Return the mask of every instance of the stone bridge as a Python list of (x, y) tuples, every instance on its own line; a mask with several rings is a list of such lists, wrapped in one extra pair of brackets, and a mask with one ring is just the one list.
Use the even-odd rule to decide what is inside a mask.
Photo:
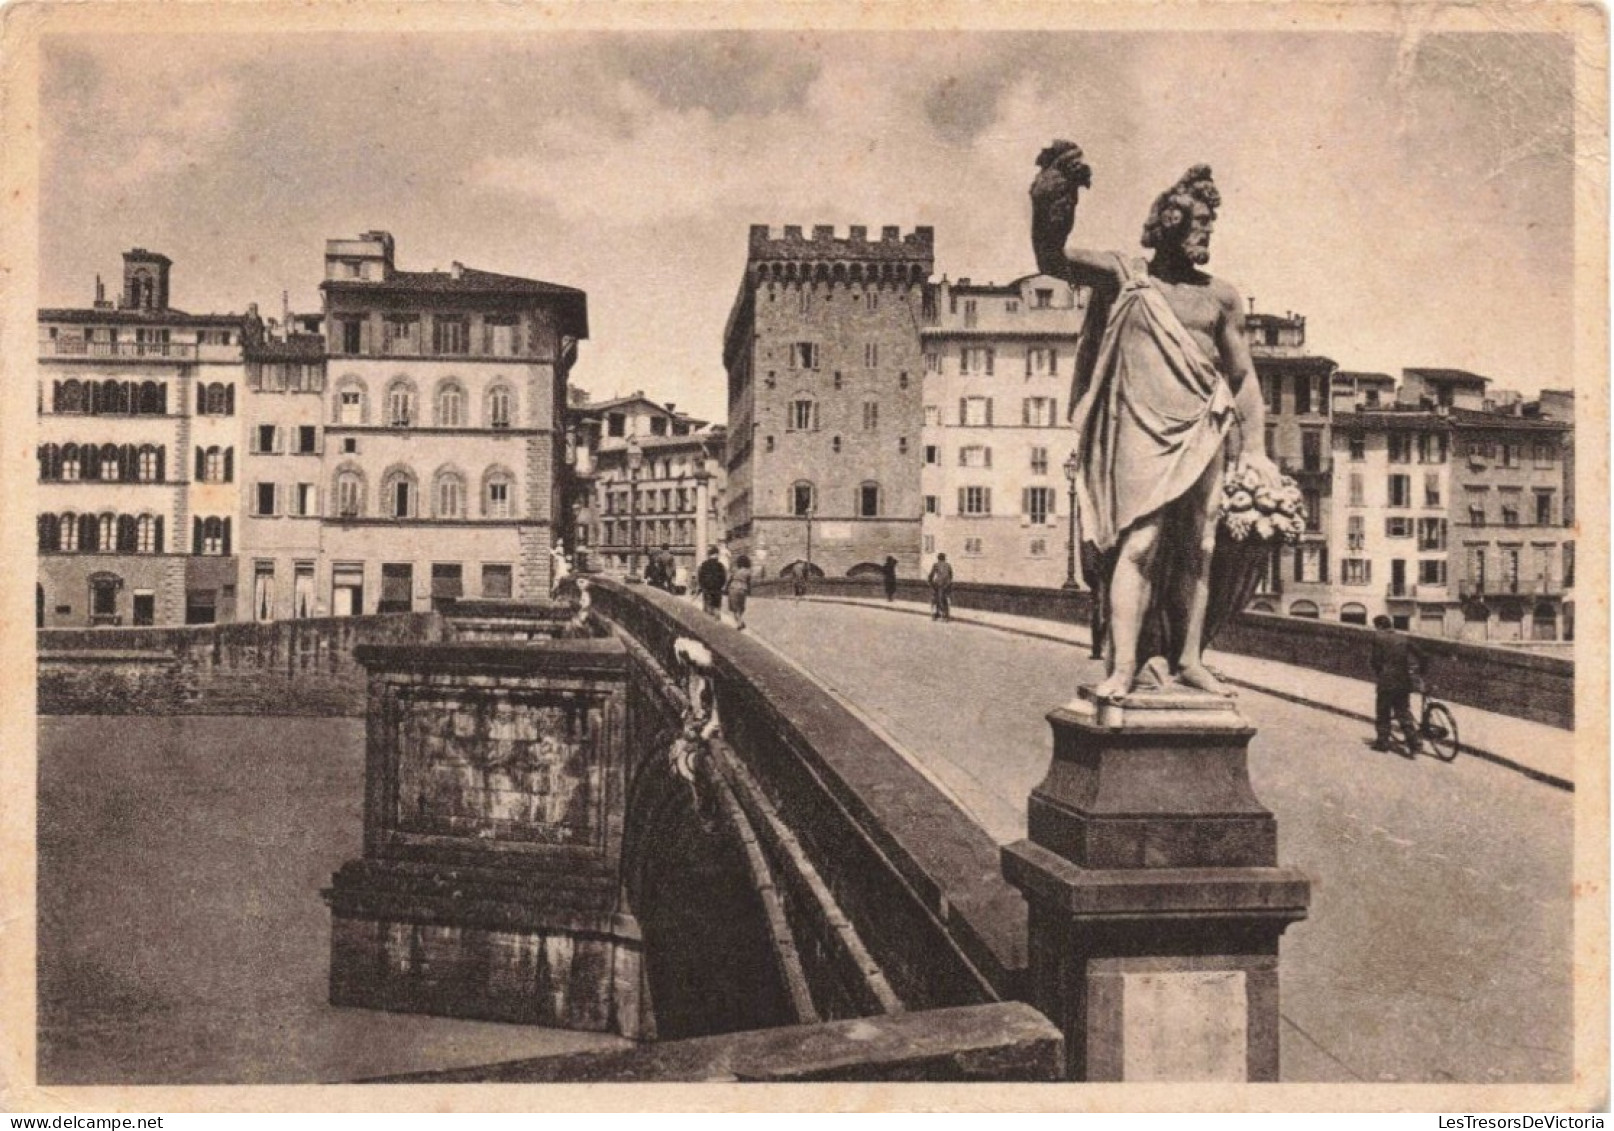
[[(332, 885), (332, 1003), (610, 1031), (647, 1042), (635, 1050), (454, 1071), (430, 1079), (876, 1078), (880, 1079), (1276, 1079), (1277, 936), (1306, 910), (1307, 880), (1277, 866), (1273, 817), (1249, 793), (1242, 748), (1251, 732), (1236, 716), (1181, 712), (1114, 743), (1083, 732), (1080, 718), (1055, 719), (1057, 759), (1033, 801), (1032, 839), (1004, 849), (883, 739), (773, 650), (659, 591), (594, 581), (588, 608), (461, 605), (437, 641), (358, 645), (354, 657), (369, 671), (364, 855), (337, 872)], [(1126, 769), (1147, 764), (1160, 789)]]
[[(40, 632), (40, 713), (363, 717), (365, 774), (362, 852), (353, 855), (345, 821), (310, 875), (330, 876), (329, 1000), (342, 1004), (628, 1036), (628, 1050), (487, 1064), (424, 1076), (457, 1080), (736, 1079), (1269, 1079), (1277, 1072), (1278, 936), (1302, 913), (1317, 920), (1291, 935), (1284, 1074), (1314, 1080), (1348, 1068), (1382, 1078), (1416, 1050), (1426, 1079), (1472, 1071), (1466, 1032), (1515, 1033), (1541, 985), (1486, 955), (1441, 963), (1440, 1010), (1407, 996), (1371, 1050), (1358, 1042), (1352, 992), (1386, 1009), (1412, 968), (1363, 943), (1359, 924), (1387, 916), (1418, 922), (1399, 954), (1442, 953), (1485, 933), (1562, 958), (1557, 910), (1507, 893), (1550, 889), (1564, 846), (1521, 814), (1568, 803), (1509, 783), (1550, 777), (1493, 755), (1489, 765), (1365, 767), (1352, 723), (1259, 697), (1261, 789), (1290, 822), (1284, 855), (1335, 881), (1311, 909), (1305, 877), (1276, 865), (1274, 819), (1248, 787), (1243, 718), (1187, 703), (1100, 723), (1079, 702), (1051, 713), (1053, 760), (1040, 714), (1064, 695), (1084, 609), (1079, 594), (961, 585), (955, 602), (978, 626), (930, 627), (920, 605), (867, 608), (873, 586), (820, 581), (815, 602), (761, 601), (753, 610), (760, 641), (657, 591), (595, 581), (590, 605), (467, 604), (436, 613), (180, 628)], [(1544, 656), (1459, 656), (1458, 673), (1483, 672), (1516, 721), (1489, 745), (1518, 759), (1572, 742), (1571, 733), (1516, 720), (1533, 712), (1567, 724), (1572, 681)], [(1229, 629), (1230, 650), (1292, 658), (1301, 683), (1355, 663), (1360, 630), (1248, 615)], [(1510, 831), (1495, 859), (1408, 805), (1406, 789)], [(1415, 909), (1453, 889), (1484, 914), (1457, 914), (1446, 933)], [(1524, 1080), (1557, 1030), (1546, 1024), (1499, 1069)], [(1361, 878), (1386, 874), (1398, 881), (1362, 894)], [(317, 908), (320, 883), (305, 884), (296, 902)], [(1465, 737), (1484, 712), (1464, 709)], [(326, 949), (324, 930), (297, 945)]]

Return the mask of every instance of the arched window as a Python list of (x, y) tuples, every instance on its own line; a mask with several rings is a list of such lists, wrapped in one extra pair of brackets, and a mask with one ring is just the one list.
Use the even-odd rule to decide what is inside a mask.
[(153, 482), (161, 480), (163, 476), (160, 452), (155, 446), (145, 445), (138, 449), (137, 460), (137, 478), (144, 482)]
[(487, 391), (486, 414), (487, 426), (491, 428), (508, 428), (513, 426), (515, 406), (515, 393), (507, 384), (493, 384)]
[(130, 390), (130, 385), (111, 379), (102, 382), (99, 387), (99, 397), (98, 414), (130, 414), (132, 410)]
[(1340, 619), (1342, 623), (1360, 625), (1366, 625), (1368, 621), (1368, 611), (1364, 604), (1351, 602), (1341, 606), (1340, 613)]
[(121, 479), (121, 461), (119, 457), (119, 449), (114, 445), (109, 444), (101, 447), (97, 459), (98, 472), (97, 477), (104, 481), (117, 481)]
[(159, 553), (163, 552), (162, 537), (162, 517), (144, 514), (138, 517), (136, 552), (146, 554)]
[(395, 466), (387, 471), (382, 480), (381, 507), (385, 518), (405, 519), (418, 517), (419, 511), (418, 484), (414, 473), (406, 467)]
[(399, 378), (388, 384), (386, 398), (386, 424), (391, 427), (410, 427), (417, 423), (416, 408), (416, 391), (413, 383), (406, 378)]
[[(144, 382), (139, 389), (138, 413), (158, 416), (166, 413), (166, 386), (153, 382)], [(124, 411), (134, 411), (132, 407)]]
[(364, 516), (366, 491), (363, 473), (356, 466), (348, 465), (339, 469), (334, 480), (332, 497), (335, 501), (336, 512), (339, 517), (352, 518)]
[(435, 517), (442, 519), (456, 519), (464, 517), (465, 505), (465, 488), (464, 477), (456, 470), (444, 468), (435, 474), (433, 489), (433, 504)]
[(1298, 600), (1291, 603), (1289, 610), (1289, 615), (1309, 619), (1319, 619), (1320, 611), (1316, 603), (1308, 600)]
[(227, 553), (227, 540), (228, 520), (217, 517), (209, 517), (197, 520), (200, 525), (199, 552), (208, 555), (222, 555)]
[(229, 415), (232, 410), (232, 390), (229, 385), (221, 383), (214, 383), (205, 386), (203, 400), (203, 413), (210, 415)]
[(66, 512), (61, 515), (58, 535), (59, 539), (58, 548), (65, 552), (74, 552), (80, 549), (81, 541), (80, 536), (81, 532), (79, 516), (72, 512)]
[(368, 423), (367, 387), (362, 378), (352, 374), (346, 374), (337, 381), (333, 394), (332, 421), (341, 425), (363, 425)]
[(462, 427), (465, 423), (465, 393), (463, 387), (455, 379), (446, 379), (438, 384), (436, 395), (436, 423), (438, 427), (453, 428)]
[(857, 514), (861, 517), (877, 517), (881, 512), (881, 492), (878, 483), (867, 481), (859, 485), (857, 496)]
[(71, 413), (78, 414), (86, 412), (88, 407), (88, 397), (85, 386), (77, 380), (69, 380), (56, 387), (54, 402), (54, 410), (59, 413)]
[(103, 513), (98, 517), (96, 529), (96, 550), (103, 552), (113, 552), (117, 545), (117, 516), (111, 513)]
[(138, 545), (139, 524), (135, 515), (120, 515), (117, 519), (117, 536), (116, 548), (119, 553), (135, 553)]
[(790, 505), (792, 514), (799, 517), (804, 517), (816, 512), (816, 493), (814, 485), (809, 481), (802, 480), (793, 484), (791, 488)]
[(1277, 611), (1272, 602), (1263, 600), (1254, 602), (1250, 607), (1250, 611), (1271, 614)]
[(215, 445), (202, 450), (201, 471), (201, 477), (204, 481), (215, 483), (227, 481), (225, 470), (226, 463), (223, 449)]
[(489, 467), (483, 476), (481, 495), (482, 501), (482, 513), (484, 517), (506, 518), (514, 516), (514, 475), (506, 468), (499, 466)]
[(69, 443), (63, 446), (61, 455), (60, 476), (65, 481), (78, 481), (82, 476), (82, 462), (81, 451), (78, 445)]

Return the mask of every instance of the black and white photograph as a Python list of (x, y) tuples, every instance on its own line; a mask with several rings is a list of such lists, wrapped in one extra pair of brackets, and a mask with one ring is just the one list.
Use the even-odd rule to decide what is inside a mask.
[(1576, 3), (1436, 5), (165, 4), (14, 5), (5, 13), (3, 243), (5, 625), (3, 1103), (10, 1111), (552, 1111), (559, 1095), (594, 1108), (1599, 1112), (1608, 1102), (1608, 14)]

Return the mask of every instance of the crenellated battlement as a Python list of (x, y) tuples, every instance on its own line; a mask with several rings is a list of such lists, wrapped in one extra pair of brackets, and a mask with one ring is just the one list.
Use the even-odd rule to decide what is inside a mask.
[(753, 264), (768, 261), (822, 262), (845, 261), (898, 261), (924, 264), (928, 270), (934, 256), (934, 228), (920, 225), (904, 236), (898, 226), (882, 226), (878, 239), (870, 239), (867, 226), (851, 225), (846, 236), (837, 235), (834, 225), (813, 225), (810, 236), (804, 235), (803, 226), (785, 224), (779, 237), (768, 224), (751, 225), (749, 240), (749, 259)]

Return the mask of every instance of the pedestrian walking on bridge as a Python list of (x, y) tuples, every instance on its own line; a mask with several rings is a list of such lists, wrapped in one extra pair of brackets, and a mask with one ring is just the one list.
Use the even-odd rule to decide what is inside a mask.
[(723, 596), (728, 580), (728, 574), (720, 559), (718, 547), (714, 546), (709, 547), (706, 558), (702, 563), (697, 573), (697, 584), (702, 593), (704, 610), (711, 616), (720, 618)]
[(933, 591), (933, 620), (950, 621), (950, 599), (954, 576), (953, 568), (947, 560), (945, 553), (940, 553), (929, 574), (928, 579)]
[(897, 571), (898, 563), (896, 557), (888, 555), (881, 568), (885, 597), (888, 602), (893, 602), (897, 588)]
[(735, 620), (735, 627), (742, 632), (745, 628), (745, 611), (753, 575), (749, 555), (741, 554), (734, 559), (734, 567), (728, 578), (727, 591), (729, 609)]

